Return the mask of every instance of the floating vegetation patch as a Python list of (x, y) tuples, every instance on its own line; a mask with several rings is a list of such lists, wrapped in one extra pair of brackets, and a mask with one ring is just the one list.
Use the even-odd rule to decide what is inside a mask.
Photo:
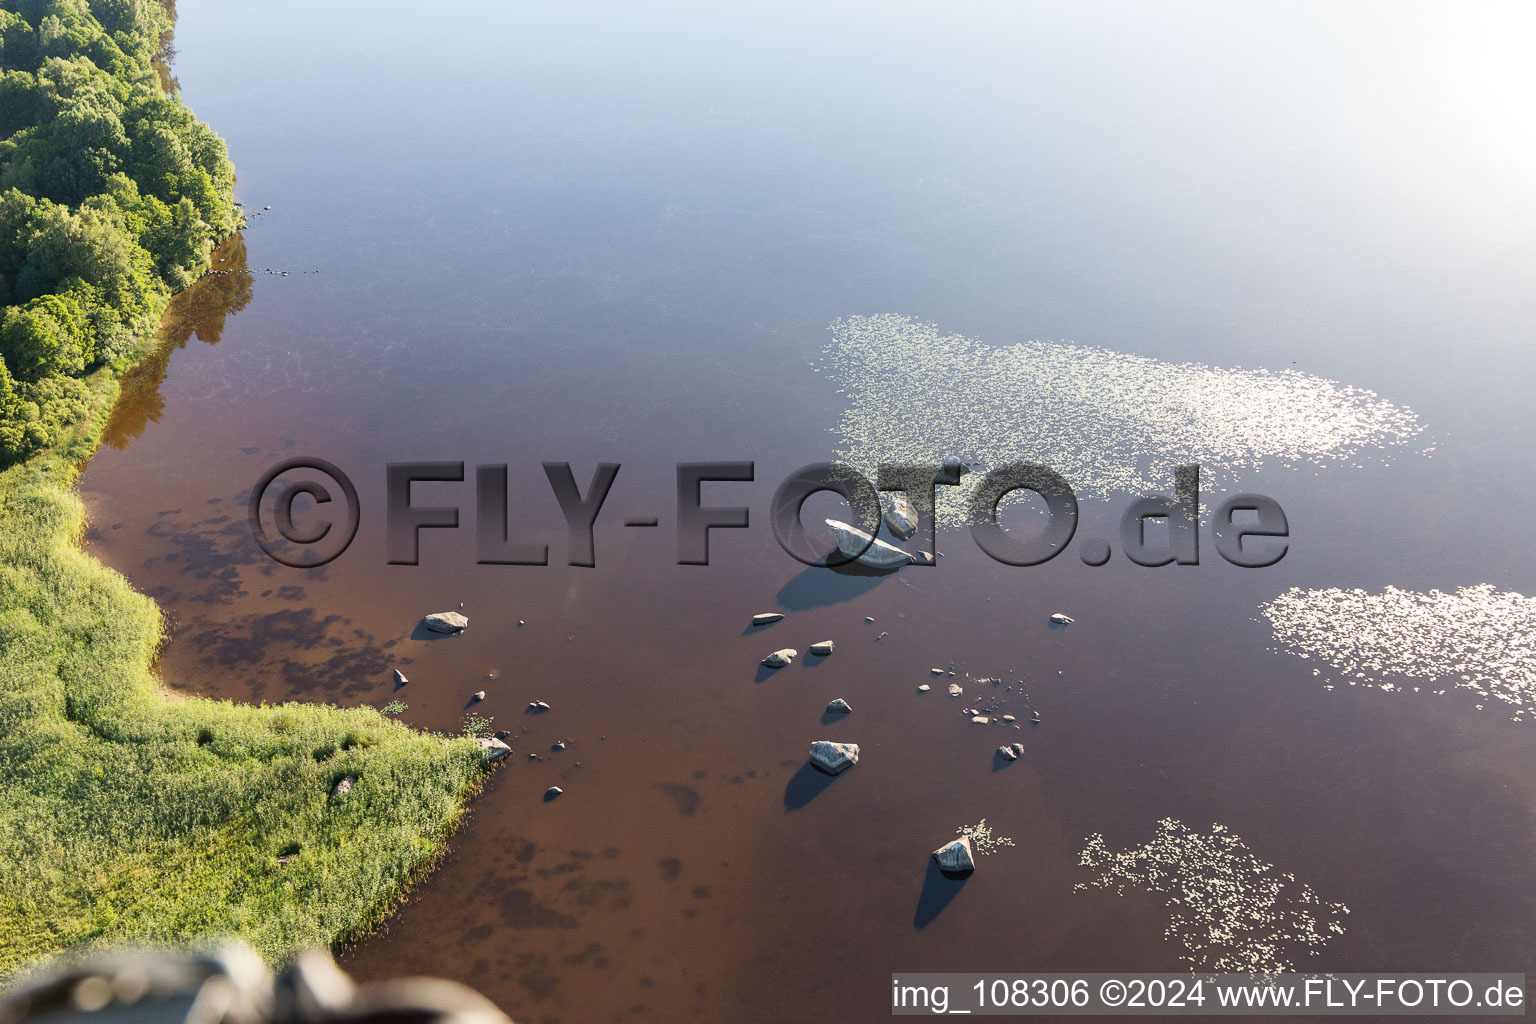
[(473, 738), (490, 738), (493, 734), (494, 716), (487, 716), (471, 712), (464, 715), (462, 729), (463, 735)]
[(1378, 595), (1357, 589), (1292, 589), (1260, 607), (1282, 648), (1300, 657), (1327, 662), (1333, 674), (1313, 669), (1331, 688), (1335, 680), (1390, 691), (1403, 690), (1405, 680), (1416, 680), (1443, 694), (1448, 687), (1466, 688), (1481, 698), (1478, 709), (1495, 700), (1517, 721), (1529, 721), (1536, 709), (1536, 598), (1482, 584), (1451, 592), (1413, 592), (1390, 587)]
[[(952, 454), (985, 469), (1023, 460), (1043, 464), (1062, 474), (1081, 497), (1105, 498), (1122, 493), (1172, 493), (1175, 465), (1200, 464), (1205, 488), (1217, 489), (1270, 460), (1289, 466), (1359, 462), (1368, 452), (1406, 444), (1422, 431), (1415, 414), (1370, 392), (1294, 371), (1226, 369), (1195, 363), (1175, 363), (1080, 345), (1032, 341), (1004, 346), (987, 345), (902, 315), (852, 316), (834, 321), (820, 367), (847, 397), (848, 406), (833, 431), (839, 436), (838, 456), (874, 480), (879, 463), (935, 463)], [(939, 487), (937, 522), (950, 526), (965, 525), (965, 499), (981, 474), (969, 474), (958, 487)]]
[(978, 856), (991, 854), (1004, 847), (1014, 846), (1015, 842), (1012, 838), (995, 834), (984, 818), (974, 825), (957, 827), (956, 834), (969, 838), (973, 849)]
[(1333, 936), (1343, 934), (1342, 918), (1350, 912), (1343, 904), (1322, 901), (1311, 888), (1256, 856), (1236, 834), (1216, 823), (1208, 833), (1195, 832), (1173, 818), (1159, 820), (1156, 835), (1145, 845), (1119, 851), (1108, 850), (1102, 835), (1091, 835), (1080, 857), (1080, 865), (1094, 870), (1095, 878), (1074, 888), (1113, 888), (1122, 895), (1129, 887), (1163, 897), (1172, 912), (1164, 936), (1185, 949), (1180, 959), (1196, 971), (1271, 975), (1293, 971), (1296, 956), (1316, 956)]

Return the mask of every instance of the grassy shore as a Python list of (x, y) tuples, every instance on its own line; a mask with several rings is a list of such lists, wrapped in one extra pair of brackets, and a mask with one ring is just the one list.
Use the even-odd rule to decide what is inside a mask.
[[(72, 483), (95, 448), (117, 392), (121, 365), (90, 376), (90, 413), (52, 448), (0, 474), (0, 979), (27, 962), (83, 943), (176, 942), (217, 935), (239, 935), (275, 963), (310, 945), (332, 945), (367, 931), (384, 917), (404, 890), (432, 866), (482, 775), (480, 751), (472, 740), (418, 733), (372, 710), (296, 703), (258, 707), (168, 694), (151, 671), (163, 624), (156, 605), (79, 548), (86, 514)], [(332, 797), (334, 783), (350, 774), (359, 780), (350, 793)]]

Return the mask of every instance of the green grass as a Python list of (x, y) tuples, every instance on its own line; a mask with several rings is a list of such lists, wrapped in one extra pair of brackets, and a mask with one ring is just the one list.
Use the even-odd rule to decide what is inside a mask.
[[(32, 960), (85, 943), (173, 942), (218, 935), (238, 935), (276, 964), (310, 945), (334, 945), (363, 934), (382, 919), (405, 889), (430, 869), (484, 773), (474, 741), (417, 732), (374, 710), (294, 703), (259, 707), (168, 694), (151, 671), (163, 626), (157, 606), (79, 548), (86, 515), (72, 482), (97, 445), (103, 421), (119, 390), (114, 372), (102, 369), (90, 378), (92, 413), (51, 449), (0, 474), (0, 979)], [(349, 773), (359, 780), (345, 797), (331, 798), (332, 784)]]

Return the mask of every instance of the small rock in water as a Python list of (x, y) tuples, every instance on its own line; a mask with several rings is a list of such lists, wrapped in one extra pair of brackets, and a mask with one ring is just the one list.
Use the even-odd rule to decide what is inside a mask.
[(765, 626), (784, 619), (785, 615), (778, 613), (761, 613), (753, 615), (751, 626), (758, 627)]
[(563, 740), (559, 740), (552, 744), (551, 747), (552, 752), (559, 752), (567, 749), (567, 743)]
[(931, 668), (931, 674), (935, 676), (939, 676), (944, 674), (944, 670), (940, 668)]
[(931, 565), (935, 564), (935, 557), (934, 553), (926, 551), (918, 551), (912, 555), (912, 560), (913, 564), (926, 565)]
[(400, 670), (396, 669), (393, 673), (393, 677), (394, 685), (397, 687), (403, 686), (407, 684), (409, 680)]
[(1034, 711), (1036, 712), (1032, 712), (1031, 719), (1032, 722), (1039, 722), (1042, 720), (1039, 711)]
[(1010, 714), (1003, 714), (1002, 717), (1002, 721), (1006, 723), (1011, 723), (1017, 720), (1016, 719), (1015, 716)]
[(851, 706), (842, 698), (836, 698), (830, 702), (825, 709), (827, 713), (850, 713), (852, 710)]
[(332, 792), (332, 796), (340, 796), (349, 793), (357, 781), (357, 777), (353, 775), (348, 775), (339, 781), (334, 788)]
[(480, 702), (486, 700), (486, 691), (480, 690), (471, 695), (474, 702)]
[(926, 684), (920, 684), (917, 688), (919, 692), (927, 692), (931, 689), (930, 685), (925, 683)]
[(517, 627), (522, 627), (526, 624), (524, 620), (518, 620)]
[(269, 211), (273, 208), (269, 205), (265, 205), (263, 208), (264, 211)]
[(932, 852), (932, 857), (941, 871), (949, 875), (964, 875), (973, 872), (975, 868), (975, 860), (970, 838), (964, 835)]
[(948, 692), (951, 697), (958, 697), (962, 695), (964, 689), (957, 683), (950, 683), (948, 687)]
[(509, 745), (499, 738), (491, 738), (487, 739), (483, 738), (477, 741), (484, 754), (485, 760), (489, 763), (494, 763), (508, 756), (513, 752)]
[(855, 744), (821, 740), (813, 742), (810, 749), (810, 761), (818, 769), (829, 774), (836, 775), (857, 763), (859, 758), (859, 746)]
[(1017, 760), (1019, 755), (1011, 746), (1006, 745), (998, 747), (996, 753), (1005, 760), (1012, 761)]
[(1050, 615), (1050, 623), (1057, 625), (1065, 625), (1074, 623), (1075, 619), (1065, 614), (1057, 612)]
[(527, 711), (531, 713), (539, 713), (550, 710), (550, 705), (541, 700), (531, 701), (527, 706)]
[(553, 786), (546, 790), (543, 796), (543, 801), (548, 802), (554, 800), (563, 794), (563, 790), (557, 786)]
[(908, 540), (915, 534), (918, 524), (918, 514), (908, 498), (903, 494), (898, 493), (892, 499), (891, 508), (885, 512), (883, 519), (886, 528), (890, 534), (902, 541)]
[(1021, 756), (1024, 752), (1024, 745), (1020, 742), (1015, 742), (1009, 745), (1009, 748), (1013, 750), (1015, 754)]
[(811, 644), (809, 650), (810, 654), (821, 657), (830, 656), (835, 646), (834, 641), (828, 640)]
[(510, 732), (506, 730), (497, 730), (494, 734), (494, 738), (505, 741), (510, 738)]
[(985, 715), (974, 715), (971, 719), (972, 723), (982, 725), (990, 724), (990, 718)]
[(935, 482), (941, 484), (958, 484), (962, 476), (969, 471), (962, 461), (957, 456), (949, 456), (944, 459), (939, 472), (936, 476)]
[(462, 631), (467, 627), (468, 621), (467, 617), (458, 612), (443, 612), (430, 614), (424, 617), (423, 624), (432, 631), (443, 633), (454, 633)]
[(867, 623), (874, 623), (876, 619), (867, 615), (864, 620), (866, 624)]
[(771, 653), (760, 663), (765, 666), (776, 669), (784, 667), (792, 663), (793, 659), (799, 655), (796, 649), (785, 648)]

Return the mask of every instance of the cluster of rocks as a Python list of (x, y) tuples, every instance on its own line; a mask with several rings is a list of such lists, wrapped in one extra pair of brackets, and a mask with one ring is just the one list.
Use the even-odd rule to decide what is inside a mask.
[[(240, 275), (254, 276), (258, 274), (263, 274), (271, 276), (289, 276), (290, 271), (273, 268), (230, 268), (226, 269), (208, 269), (203, 276), (217, 276)], [(319, 270), (307, 270), (298, 272), (306, 274), (313, 273), (318, 274)]]
[[(774, 669), (782, 668), (791, 664), (800, 655), (797, 648), (782, 648), (767, 655), (761, 662), (763, 666)], [(758, 613), (752, 617), (752, 626), (757, 629), (782, 620), (786, 617), (781, 613)], [(835, 642), (831, 640), (823, 640), (810, 645), (809, 651), (812, 656), (821, 657), (830, 657), (835, 647)]]

